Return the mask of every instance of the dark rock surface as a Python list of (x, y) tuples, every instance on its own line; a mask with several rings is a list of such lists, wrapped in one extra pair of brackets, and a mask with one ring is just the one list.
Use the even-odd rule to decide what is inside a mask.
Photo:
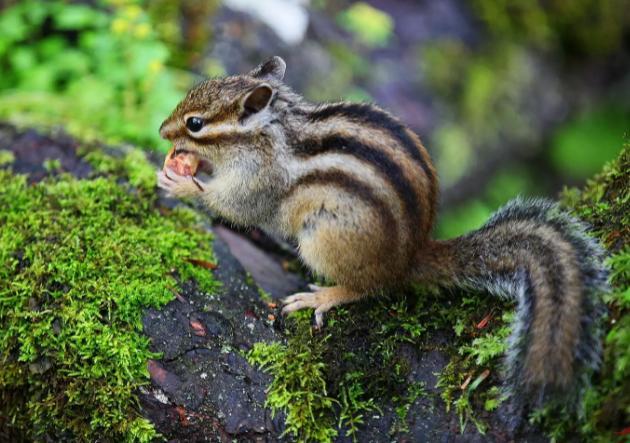
[(278, 435), (282, 430), (280, 419), (272, 420), (269, 411), (264, 408), (265, 390), (270, 380), (269, 376), (251, 367), (240, 353), (260, 341), (268, 342), (282, 339), (267, 316), (272, 312), (259, 300), (257, 288), (247, 283), (246, 271), (229, 251), (227, 244), (218, 238), (213, 243), (219, 266), (214, 275), (224, 284), (219, 294), (211, 295), (202, 293), (192, 284), (187, 284), (177, 298), (160, 310), (148, 310), (143, 321), (145, 333), (152, 339), (152, 350), (163, 353), (162, 360), (148, 362), (153, 386), (141, 394), (142, 407), (146, 415), (156, 424), (156, 428), (172, 441), (216, 441), (238, 437), (250, 440), (265, 440)]

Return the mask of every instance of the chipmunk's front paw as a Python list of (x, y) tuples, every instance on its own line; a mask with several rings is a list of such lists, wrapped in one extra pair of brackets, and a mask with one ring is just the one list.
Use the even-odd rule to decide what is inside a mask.
[(193, 197), (199, 195), (204, 192), (204, 183), (191, 175), (184, 176), (177, 174), (171, 169), (157, 171), (157, 178), (158, 186), (166, 191), (169, 196), (181, 198), (186, 197)]
[(307, 292), (297, 293), (282, 300), (284, 307), (281, 312), (285, 314), (306, 308), (315, 308), (315, 324), (318, 329), (323, 326), (323, 322), (324, 314), (329, 311), (332, 307), (342, 304), (352, 302), (362, 297), (357, 293), (340, 286), (324, 288), (314, 285), (308, 285), (313, 292)]

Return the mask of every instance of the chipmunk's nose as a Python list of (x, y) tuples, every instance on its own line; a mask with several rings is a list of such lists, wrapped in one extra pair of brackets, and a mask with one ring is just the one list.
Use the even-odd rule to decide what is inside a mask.
[(177, 131), (177, 128), (175, 123), (170, 121), (167, 118), (161, 125), (159, 131), (160, 136), (165, 139), (170, 140), (173, 138)]

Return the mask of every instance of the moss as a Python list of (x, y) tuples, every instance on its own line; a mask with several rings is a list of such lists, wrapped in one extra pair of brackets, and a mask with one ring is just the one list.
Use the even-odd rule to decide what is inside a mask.
[(606, 247), (615, 253), (624, 246), (630, 244), (630, 144), (626, 144), (621, 151), (617, 159), (607, 164), (599, 174), (592, 178), (582, 190), (574, 189), (565, 189), (562, 195), (561, 202), (566, 208), (572, 210), (575, 214), (589, 222), (594, 228), (595, 235), (603, 240)]
[(398, 405), (395, 409), (397, 415), (397, 419), (389, 433), (393, 435), (402, 434), (409, 432), (409, 426), (407, 422), (409, 412), (414, 404), (419, 398), (429, 396), (425, 389), (425, 383), (421, 382), (413, 382), (408, 388), (405, 397), (397, 401)]
[(118, 175), (126, 179), (129, 183), (149, 196), (154, 196), (156, 167), (147, 159), (145, 154), (141, 150), (133, 149), (116, 151), (117, 156), (109, 155), (94, 147), (83, 147), (82, 152), (83, 158), (90, 163), (97, 173), (104, 175)]
[[(473, 407), (482, 409), (486, 402), (499, 404), (498, 396), (493, 387), (497, 382), (494, 368), (500, 359), (507, 328), (499, 313), (485, 326), (478, 328), (478, 323), (497, 307), (497, 300), (480, 294), (437, 294), (425, 288), (417, 288), (402, 298), (375, 299), (335, 310), (328, 314), (325, 335), (312, 333), (308, 312), (301, 312), (287, 320), (288, 343), (270, 345), (259, 343), (249, 355), (250, 362), (265, 367), (274, 377), (266, 403), (275, 411), (284, 411), (287, 415), (288, 431), (302, 441), (333, 438), (339, 428), (346, 436), (357, 438), (357, 433), (368, 412), (376, 413), (386, 406), (392, 406), (399, 417), (390, 431), (393, 438), (408, 432), (407, 415), (417, 399), (428, 395), (423, 382), (412, 380), (409, 360), (405, 356), (404, 348), (409, 346), (426, 351), (436, 350), (435, 337), (446, 335), (451, 340), (437, 348), (451, 354), (454, 360), (450, 367), (453, 377), (440, 379), (450, 395), (446, 400), (449, 407), (467, 402), (468, 407), (461, 410), (462, 421), (474, 420), (481, 429), (484, 425), (473, 415)], [(493, 377), (463, 394), (460, 387), (470, 372), (478, 375), (491, 368)], [(308, 379), (307, 373), (316, 373), (315, 379)], [(303, 410), (314, 410), (313, 414), (302, 414)]]
[(331, 411), (336, 401), (328, 395), (324, 373), (325, 364), (322, 357), (324, 347), (327, 337), (321, 338), (313, 335), (306, 316), (301, 315), (295, 320), (299, 324), (289, 338), (287, 345), (258, 343), (254, 346), (247, 356), (250, 363), (260, 366), (274, 375), (274, 380), (269, 388), (266, 404), (275, 413), (282, 410), (286, 415), (285, 424), (286, 428), (285, 432), (293, 435), (301, 441), (311, 441), (330, 442), (337, 435)]
[[(75, 440), (149, 441), (157, 435), (152, 425), (139, 415), (135, 393), (139, 386), (148, 383), (146, 359), (158, 357), (149, 351), (148, 339), (141, 334), (143, 308), (158, 307), (170, 301), (180, 281), (195, 279), (203, 290), (214, 291), (217, 284), (210, 273), (186, 261), (190, 257), (212, 261), (211, 237), (197, 228), (198, 221), (192, 212), (176, 209), (166, 216), (161, 215), (150, 198), (132, 190), (120, 177), (100, 177), (80, 181), (64, 174), (33, 185), (27, 185), (26, 177), (0, 169), (0, 208), (0, 315), (0, 424), (32, 439)], [(124, 175), (148, 193), (148, 176), (134, 164)], [(103, 164), (114, 164), (115, 160), (101, 157)], [(136, 157), (128, 157), (129, 163), (137, 161)]]
[[(482, 435), (487, 431), (487, 424), (477, 416), (482, 412), (495, 409), (505, 398), (500, 395), (499, 388), (502, 358), (507, 348), (507, 338), (511, 331), (510, 326), (514, 313), (507, 305), (492, 306), (488, 296), (464, 295), (462, 310), (453, 309), (460, 318), (455, 323), (454, 329), (458, 336), (451, 345), (451, 359), (442, 372), (438, 374), (437, 386), (441, 391), (440, 396), (444, 402), (447, 411), (454, 410), (459, 418), (461, 433), (471, 421)], [(479, 304), (486, 306), (485, 316), (480, 309), (469, 311)], [(462, 323), (461, 318), (467, 319)]]
[(47, 159), (43, 161), (42, 165), (47, 172), (52, 173), (60, 172), (61, 170), (61, 163), (59, 159)]

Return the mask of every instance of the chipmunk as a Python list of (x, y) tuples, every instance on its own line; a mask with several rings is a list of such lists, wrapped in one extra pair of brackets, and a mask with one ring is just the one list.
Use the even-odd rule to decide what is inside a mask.
[[(600, 296), (606, 289), (607, 272), (603, 262), (604, 250), (586, 234), (587, 226), (561, 210), (551, 201), (516, 199), (501, 209), (480, 229), (452, 240), (438, 241), (430, 238), (438, 200), (437, 176), (429, 156), (418, 136), (386, 111), (372, 104), (345, 103), (311, 104), (283, 83), (286, 63), (276, 56), (244, 75), (204, 81), (192, 89), (160, 127), (160, 135), (174, 143), (164, 169), (158, 172), (158, 185), (174, 197), (197, 197), (205, 206), (238, 225), (255, 226), (297, 241), (300, 258), (312, 271), (337, 284), (331, 287), (310, 286), (313, 292), (301, 292), (284, 299), (283, 314), (313, 307), (317, 326), (322, 327), (324, 313), (330, 308), (415, 282), (485, 290), (517, 301), (517, 314), (507, 355), (507, 377), (510, 388), (541, 400), (551, 393), (571, 391), (583, 386), (584, 374), (598, 367), (601, 351), (599, 321), (604, 313)], [(168, 168), (180, 156), (191, 156), (201, 161), (212, 174), (206, 181)]]

